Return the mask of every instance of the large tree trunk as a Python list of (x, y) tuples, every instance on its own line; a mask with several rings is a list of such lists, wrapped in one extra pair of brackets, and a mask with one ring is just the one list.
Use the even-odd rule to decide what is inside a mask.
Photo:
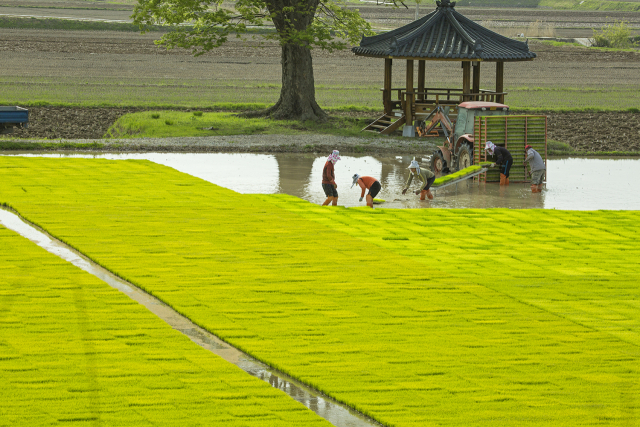
[(279, 101), (266, 112), (269, 116), (276, 119), (286, 119), (323, 121), (327, 119), (327, 114), (320, 108), (315, 99), (315, 91), (312, 58), (310, 49), (293, 44), (283, 44), (281, 60), (282, 66), (282, 86)]
[(279, 101), (265, 112), (274, 119), (306, 120), (323, 121), (327, 119), (327, 114), (320, 108), (316, 102), (311, 52), (308, 46), (301, 42), (297, 35), (306, 30), (313, 21), (320, 0), (266, 0), (267, 7), (279, 36), (282, 48), (281, 62), (282, 66), (282, 86)]

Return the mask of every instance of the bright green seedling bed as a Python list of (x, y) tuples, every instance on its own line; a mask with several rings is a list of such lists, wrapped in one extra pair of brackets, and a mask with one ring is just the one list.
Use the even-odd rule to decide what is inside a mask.
[(481, 170), (485, 165), (473, 165), (468, 167), (454, 173), (444, 176), (437, 178), (432, 185), (431, 188), (436, 188), (443, 185), (459, 179), (472, 174)]
[(330, 424), (284, 394), (198, 346), (122, 293), (111, 288), (105, 283), (38, 247), (0, 225), (0, 393), (0, 426), (74, 425), (135, 426), (155, 425), (170, 426), (218, 425), (241, 426), (330, 426)]
[(496, 210), (447, 210), (327, 209), (287, 195), (241, 195), (150, 162), (76, 159), (0, 158), (0, 199), (95, 260), (157, 296), (199, 324), (246, 351), (387, 424), (397, 426), (452, 425), (525, 425), (529, 426), (616, 425), (635, 422), (640, 373), (638, 363), (640, 339), (638, 239), (640, 216), (637, 212), (583, 212)]

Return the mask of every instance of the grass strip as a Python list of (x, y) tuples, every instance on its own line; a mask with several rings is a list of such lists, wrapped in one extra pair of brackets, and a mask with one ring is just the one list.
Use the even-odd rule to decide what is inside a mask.
[[(550, 45), (558, 47), (563, 46), (570, 46), (577, 49), (594, 49), (607, 52), (638, 52), (638, 49), (634, 48), (621, 48), (601, 47), (595, 46), (587, 47), (579, 43), (573, 42), (563, 42), (544, 40), (540, 40), (539, 43)], [(639, 40), (633, 40), (634, 43)]]
[(459, 0), (456, 2), (458, 6), (487, 7), (520, 8), (540, 8), (558, 10), (574, 10), (597, 11), (627, 11), (632, 12), (640, 10), (640, 5), (637, 1), (585, 0), (488, 0)]
[[(140, 33), (139, 26), (131, 23), (121, 22), (109, 22), (81, 20), (50, 18), (20, 17), (0, 16), (0, 28), (15, 29), (63, 30), (80, 31), (106, 31), (129, 32), (135, 32)], [(160, 26), (149, 26), (147, 31), (156, 32), (167, 32), (168, 28)]]
[(275, 120), (264, 118), (246, 118), (230, 113), (210, 112), (150, 111), (135, 113), (130, 113), (120, 117), (109, 129), (105, 137), (111, 138), (188, 137), (226, 135), (281, 134), (285, 135), (296, 134), (330, 134), (363, 137), (362, 129), (370, 121), (360, 118), (333, 117), (324, 123), (309, 121), (304, 122), (284, 120)]
[(46, 150), (44, 151), (53, 150), (101, 150), (106, 148), (105, 144), (95, 142), (87, 143), (61, 142), (32, 141), (26, 142), (21, 141), (18, 139), (0, 139), (0, 151), (11, 151), (20, 150), (35, 151)]
[(289, 196), (240, 195), (151, 162), (75, 159), (0, 158), (0, 200), (113, 271), (159, 297), (202, 326), (262, 360), (389, 425), (549, 425), (622, 424), (634, 421), (635, 396), (639, 395), (640, 320), (638, 278), (638, 212), (585, 212), (489, 210), (436, 210), (410, 211), (322, 208)]
[(585, 0), (539, 0), (539, 7), (551, 8), (558, 10), (579, 10), (602, 11), (626, 11), (633, 12), (640, 11), (640, 4), (636, 1), (619, 1)]
[[(257, 80), (246, 81), (234, 80), (188, 79), (182, 80), (151, 78), (105, 78), (89, 77), (81, 79), (60, 76), (52, 77), (10, 76), (0, 76), (0, 105), (102, 107), (189, 108), (194, 109), (210, 109), (226, 105), (254, 105), (258, 108), (272, 105), (278, 100), (280, 93), (280, 83)], [(575, 112), (598, 111), (637, 111), (640, 104), (640, 86), (636, 84), (595, 87), (569, 87), (549, 85), (535, 87), (523, 86), (507, 86), (508, 95), (506, 102), (512, 110), (543, 111), (571, 111)], [(379, 86), (364, 83), (360, 85), (316, 84), (316, 100), (323, 108), (382, 112), (382, 106), (379, 96)], [(453, 82), (433, 82), (434, 86), (447, 87)]]
[[(123, 22), (95, 21), (69, 18), (67, 19), (57, 18), (14, 17), (12, 16), (0, 16), (0, 28), (17, 29), (60, 30), (81, 31), (106, 31), (129, 32), (141, 33), (141, 27), (133, 23)], [(173, 30), (170, 26), (146, 25), (143, 30), (150, 32), (165, 33)], [(275, 33), (275, 29), (266, 27), (258, 28), (247, 28), (246, 33), (251, 35)], [(192, 28), (187, 25), (180, 28), (187, 29)]]
[(198, 346), (125, 295), (96, 278), (38, 247), (21, 236), (0, 226), (0, 381), (0, 425), (35, 426), (68, 424), (79, 425), (139, 426), (144, 425), (182, 426), (187, 425), (275, 426), (330, 426), (330, 424), (284, 394)]

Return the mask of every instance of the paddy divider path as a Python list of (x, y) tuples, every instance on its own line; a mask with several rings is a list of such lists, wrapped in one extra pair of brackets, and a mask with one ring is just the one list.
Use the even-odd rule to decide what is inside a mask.
[(373, 420), (339, 403), (308, 386), (299, 382), (244, 353), (189, 320), (158, 299), (121, 278), (94, 262), (78, 251), (52, 236), (43, 229), (21, 217), (19, 212), (0, 204), (0, 225), (12, 230), (46, 250), (103, 281), (143, 306), (174, 329), (184, 334), (193, 342), (239, 367), (249, 374), (262, 380), (283, 391), (293, 399), (303, 404), (320, 416), (338, 427), (364, 427), (381, 425)]

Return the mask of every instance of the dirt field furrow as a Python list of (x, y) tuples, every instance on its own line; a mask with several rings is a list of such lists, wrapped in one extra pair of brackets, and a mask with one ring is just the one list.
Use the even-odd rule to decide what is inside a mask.
[[(0, 29), (0, 52), (3, 62), (3, 73), (0, 77), (0, 98), (14, 88), (11, 100), (59, 103), (66, 105), (183, 105), (212, 105), (218, 102), (275, 102), (281, 81), (280, 46), (251, 38), (233, 39), (221, 47), (198, 57), (183, 49), (168, 50), (153, 43), (159, 33), (140, 34), (128, 32)], [(517, 108), (595, 108), (605, 104), (610, 111), (625, 102), (621, 110), (640, 107), (640, 52), (613, 52), (567, 46), (558, 47), (530, 40), (530, 49), (538, 54), (535, 61), (510, 63), (505, 66), (505, 86), (509, 94), (506, 101), (518, 99)], [(383, 79), (382, 60), (354, 56), (350, 50), (331, 52), (314, 49), (314, 76), (318, 97), (333, 96), (328, 105), (376, 105)], [(549, 112), (549, 138), (567, 143), (577, 150), (640, 151), (640, 113), (621, 112), (567, 113)], [(120, 115), (148, 108), (101, 108), (31, 107), (31, 128), (15, 133), (19, 138), (100, 138)], [(460, 13), (477, 22), (520, 22), (524, 25), (537, 21), (555, 23), (556, 27), (597, 25), (622, 20), (640, 26), (640, 13), (554, 11), (539, 9), (485, 9), (459, 8)], [(69, 7), (122, 10), (132, 10), (134, 1), (127, 5), (90, 1), (48, 0), (0, 0), (0, 5), (10, 6)], [(427, 87), (458, 87), (461, 81), (459, 63), (426, 62)], [(364, 18), (397, 27), (413, 19), (415, 9), (397, 9), (358, 4)], [(489, 89), (495, 85), (495, 63), (482, 63), (481, 86)], [(405, 61), (395, 60), (392, 87), (404, 86)], [(194, 103), (175, 104), (185, 97), (192, 97)], [(423, 5), (420, 10), (426, 14), (433, 8)], [(376, 114), (366, 113), (359, 116), (373, 119)]]
[[(566, 142), (574, 149), (584, 151), (640, 151), (640, 113), (564, 113), (548, 112), (548, 139)], [(17, 130), (13, 135), (20, 138), (79, 139), (101, 139), (109, 127), (121, 116), (128, 113), (145, 110), (138, 108), (77, 108), (55, 107), (30, 107), (30, 128), (23, 130)], [(373, 116), (363, 113), (344, 113), (352, 116), (367, 117), (373, 120)]]

